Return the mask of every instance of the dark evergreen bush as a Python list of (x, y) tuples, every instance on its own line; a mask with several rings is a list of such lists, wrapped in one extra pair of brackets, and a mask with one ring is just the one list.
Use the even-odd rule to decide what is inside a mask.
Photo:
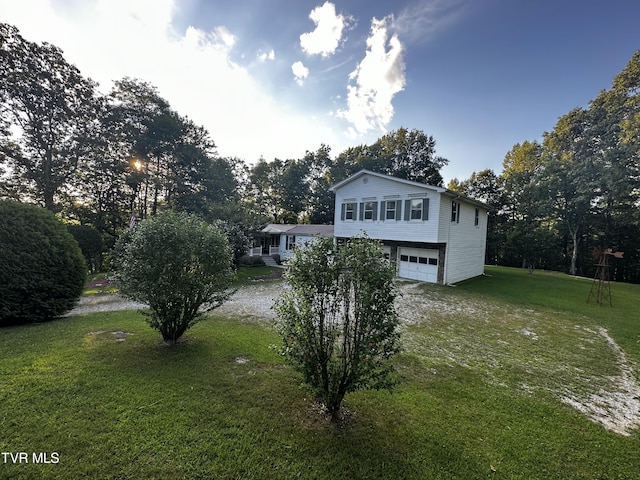
[(49, 320), (64, 314), (74, 306), (82, 293), (86, 277), (86, 265), (78, 244), (65, 226), (49, 211), (37, 206), (11, 201), (0, 201), (0, 326)]

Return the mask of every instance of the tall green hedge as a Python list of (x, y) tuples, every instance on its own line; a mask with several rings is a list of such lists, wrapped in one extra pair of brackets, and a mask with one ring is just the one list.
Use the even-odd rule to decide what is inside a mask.
[(60, 316), (73, 308), (82, 293), (86, 277), (86, 266), (84, 258), (77, 243), (65, 226), (50, 212), (41, 207), (5, 200), (0, 202), (0, 326), (49, 320)]

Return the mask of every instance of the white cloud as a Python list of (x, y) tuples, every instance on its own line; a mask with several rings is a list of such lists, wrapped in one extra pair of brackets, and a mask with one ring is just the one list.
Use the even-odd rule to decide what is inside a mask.
[(347, 25), (348, 20), (345, 16), (336, 14), (335, 5), (327, 1), (321, 6), (317, 7), (311, 11), (309, 17), (317, 25), (314, 31), (306, 33), (300, 34), (300, 43), (303, 51), (309, 55), (314, 55), (319, 54), (324, 57), (327, 57), (334, 53), (339, 46), (343, 31)]
[(271, 50), (267, 52), (261, 51), (258, 53), (258, 60), (261, 62), (265, 62), (268, 60), (273, 61), (275, 58), (275, 52), (272, 48)]
[(439, 32), (446, 29), (456, 22), (464, 15), (468, 15), (475, 3), (468, 0), (420, 0), (422, 1), (408, 3), (393, 20), (393, 28), (402, 35), (403, 39), (410, 44), (419, 44), (427, 42)]
[(403, 57), (404, 47), (395, 33), (388, 41), (388, 32), (387, 23), (393, 20), (390, 16), (381, 20), (373, 19), (369, 36), (367, 40), (367, 50), (364, 58), (348, 78), (356, 84), (347, 86), (348, 93), (347, 98), (348, 109), (338, 111), (337, 115), (349, 121), (352, 125), (351, 134), (365, 134), (374, 129), (385, 131), (394, 114), (392, 102), (394, 95), (403, 90), (406, 82)]
[[(99, 0), (76, 2), (64, 8), (65, 3), (58, 0), (22, 0), (18, 1), (0, 1), (0, 19), (18, 27), (22, 36), (31, 41), (46, 41), (62, 48), (66, 59), (77, 66), (85, 76), (98, 81), (103, 92), (110, 90), (113, 81), (127, 76), (141, 79), (153, 84), (174, 109), (208, 130), (222, 156), (236, 156), (254, 163), (261, 155), (269, 160), (275, 158), (300, 158), (305, 152), (319, 147), (321, 143), (345, 146), (346, 141), (331, 129), (327, 118), (314, 117), (313, 113), (273, 98), (261, 80), (253, 76), (248, 69), (232, 60), (231, 53), (238, 39), (227, 27), (219, 26), (209, 31), (191, 27), (177, 33), (172, 24), (178, 0)], [(266, 59), (275, 59), (275, 51), (266, 52)]]
[(303, 85), (304, 81), (309, 75), (309, 70), (304, 65), (301, 61), (297, 61), (292, 64), (291, 68), (297, 83), (300, 85)]

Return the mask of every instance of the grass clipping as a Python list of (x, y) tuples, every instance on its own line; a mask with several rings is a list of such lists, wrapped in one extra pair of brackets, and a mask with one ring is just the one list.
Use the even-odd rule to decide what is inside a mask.
[(398, 310), (405, 327), (403, 334), (405, 348), (436, 368), (440, 365), (458, 365), (481, 372), (491, 383), (517, 389), (525, 393), (545, 392), (576, 409), (598, 424), (621, 435), (629, 435), (640, 426), (640, 388), (636, 378), (638, 369), (603, 327), (591, 327), (592, 323), (587, 318), (583, 323), (573, 315), (550, 310), (518, 308), (496, 300), (482, 300), (437, 286), (404, 282), (401, 288), (403, 297)]

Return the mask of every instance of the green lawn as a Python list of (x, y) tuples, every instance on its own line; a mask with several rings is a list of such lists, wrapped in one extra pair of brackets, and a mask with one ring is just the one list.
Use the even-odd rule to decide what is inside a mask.
[[(360, 392), (346, 396), (347, 422), (337, 429), (320, 416), (307, 389), (270, 346), (279, 342), (269, 323), (256, 323), (241, 317), (228, 318), (215, 315), (191, 329), (177, 348), (163, 347), (159, 335), (147, 326), (138, 312), (118, 312), (77, 316), (50, 323), (0, 329), (0, 452), (26, 452), (30, 463), (16, 464), (0, 455), (0, 479), (83, 478), (110, 479), (432, 479), (636, 479), (640, 470), (640, 434), (637, 428), (624, 436), (604, 428), (559, 398), (563, 391), (586, 397), (600, 388), (613, 388), (609, 381), (619, 373), (619, 356), (598, 330), (604, 326), (613, 340), (624, 349), (636, 380), (640, 358), (640, 286), (612, 285), (614, 308), (585, 304), (591, 282), (554, 274), (489, 267), (486, 276), (452, 287), (419, 285), (407, 300), (424, 298), (460, 307), (419, 313), (404, 330), (405, 350), (396, 363), (404, 381), (392, 392)], [(32, 464), (32, 453), (57, 452), (58, 463)]]

